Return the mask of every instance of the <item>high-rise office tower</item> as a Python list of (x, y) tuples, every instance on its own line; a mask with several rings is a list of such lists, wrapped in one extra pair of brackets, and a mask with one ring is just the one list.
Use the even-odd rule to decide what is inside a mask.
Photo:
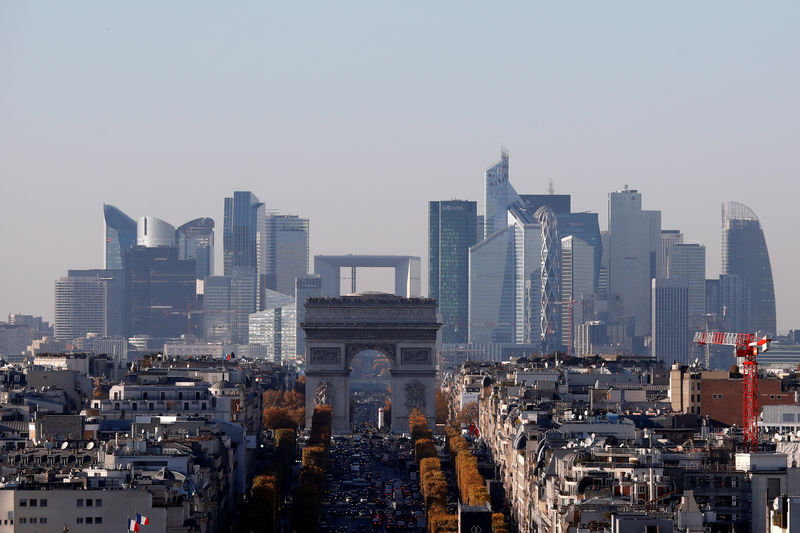
[(512, 342), (541, 344), (542, 298), (542, 225), (533, 223), (528, 224), (516, 222), (511, 228), (515, 237), (511, 254), (515, 261), (515, 269), (513, 279), (514, 292), (510, 301), (514, 308), (514, 338)]
[(196, 260), (196, 279), (203, 279), (214, 275), (214, 221), (210, 218), (205, 217), (195, 219), (180, 226), (177, 231), (178, 238), (179, 254), (181, 259)]
[(660, 257), (660, 211), (642, 211), (642, 197), (640, 192), (626, 189), (609, 194), (609, 292), (623, 297), (626, 320), (633, 321), (633, 335), (642, 337), (650, 334), (651, 324), (651, 279), (656, 277), (657, 264)]
[(100, 280), (105, 283), (104, 324), (104, 337), (114, 337), (125, 336), (125, 307), (124, 290), (125, 280), (122, 270), (89, 269), (83, 270), (68, 270), (68, 278), (92, 278)]
[(136, 244), (137, 236), (137, 226), (135, 221), (130, 217), (114, 206), (109, 204), (103, 204), (105, 237), (104, 260), (104, 268), (111, 270), (122, 270), (123, 266), (123, 262), (124, 252)]
[(686, 281), (674, 279), (652, 279), (651, 284), (653, 308), (652, 313), (652, 332), (651, 355), (659, 360), (664, 361), (669, 365), (673, 363), (687, 364), (689, 355), (688, 306), (688, 286)]
[(666, 274), (668, 278), (686, 281), (688, 286), (688, 308), (690, 316), (697, 317), (704, 314), (706, 305), (705, 292), (706, 283), (705, 274), (705, 263), (706, 253), (705, 246), (695, 243), (688, 244), (674, 244), (666, 248), (667, 256), (667, 267)]
[(230, 281), (231, 330), (232, 342), (240, 344), (247, 344), (249, 335), (249, 316), (257, 310), (256, 291), (256, 277), (253, 269), (249, 267), (234, 267), (229, 275)]
[(229, 276), (236, 267), (252, 268), (254, 275), (255, 297), (258, 309), (262, 292), (266, 289), (266, 226), (265, 207), (253, 193), (248, 191), (235, 191), (232, 197), (225, 197), (224, 208), (223, 246), (224, 274)]
[(484, 231), (483, 238), (487, 239), (494, 233), (508, 226), (508, 212), (510, 204), (520, 204), (520, 199), (516, 192), (509, 182), (509, 174), (508, 153), (503, 151), (499, 162), (485, 171), (484, 222)]
[(776, 316), (774, 287), (768, 251), (759, 219), (749, 207), (737, 202), (723, 202), (722, 207), (722, 274), (736, 274), (742, 277), (750, 292), (751, 304), (751, 314), (749, 328), (745, 332), (760, 332), (764, 334), (776, 334)]
[(719, 278), (719, 312), (723, 319), (727, 331), (747, 333), (751, 331), (751, 321), (752, 305), (751, 292), (742, 276), (734, 274), (722, 274)]
[(562, 272), (561, 283), (562, 311), (562, 344), (574, 352), (575, 326), (585, 321), (583, 311), (584, 307), (583, 303), (595, 293), (595, 259), (594, 248), (581, 239), (575, 236), (568, 236), (561, 239), (561, 268)]
[(176, 230), (172, 225), (156, 217), (150, 216), (138, 217), (137, 224), (137, 246), (152, 248), (161, 247), (176, 247)]
[(203, 315), (204, 325), (203, 330), (205, 340), (209, 342), (221, 342), (226, 345), (232, 343), (232, 322), (233, 324), (231, 301), (231, 278), (227, 276), (212, 276), (205, 279), (203, 299)]
[(107, 333), (106, 324), (106, 282), (98, 277), (62, 277), (55, 281), (55, 307), (54, 338), (61, 340), (71, 339), (84, 336), (88, 333), (93, 333), (105, 337)]
[(540, 282), (539, 286), (540, 300), (540, 335), (543, 353), (551, 353), (561, 348), (561, 277), (562, 273), (561, 264), (561, 244), (557, 219), (553, 210), (548, 205), (538, 208), (534, 215), (541, 228), (540, 267)]
[(265, 293), (264, 310), (249, 315), (249, 343), (266, 346), (267, 359), (276, 362), (296, 356), (296, 332), (297, 324), (295, 299), (285, 294), (267, 289)]
[(516, 272), (517, 268), (515, 243), (516, 231), (509, 226), (504, 229), (494, 233), (489, 237), (471, 248), (469, 254), (469, 343), (513, 343), (516, 338)]
[(669, 247), (674, 245), (683, 243), (683, 234), (678, 230), (662, 230), (660, 234), (660, 244), (661, 254), (656, 277), (663, 278), (667, 277), (667, 252)]
[(305, 333), (301, 326), (305, 319), (305, 302), (309, 298), (322, 296), (322, 281), (321, 276), (314, 274), (307, 274), (298, 277), (296, 280), (295, 299), (297, 328), (296, 329), (296, 350), (297, 354), (305, 354)]
[(429, 201), (429, 297), (437, 300), (442, 322), (441, 334), (443, 343), (466, 343), (468, 339), (469, 289), (469, 248), (477, 242), (476, 224), (477, 214), (477, 203), (473, 201), (451, 200), (451, 201)]
[(178, 337), (183, 334), (197, 334), (201, 320), (196, 295), (195, 261), (178, 259), (178, 249), (174, 247), (151, 248), (136, 246), (126, 251), (125, 260), (125, 284), (128, 336), (140, 336), (147, 335), (159, 338)]
[(309, 220), (301, 218), (295, 215), (283, 215), (275, 213), (268, 213), (266, 217), (266, 251), (265, 255), (266, 267), (265, 273), (266, 279), (266, 288), (294, 297), (295, 285), (295, 280), (300, 276), (308, 274), (309, 268)]

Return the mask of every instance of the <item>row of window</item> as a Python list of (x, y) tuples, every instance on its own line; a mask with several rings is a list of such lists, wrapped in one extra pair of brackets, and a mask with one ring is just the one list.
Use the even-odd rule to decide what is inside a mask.
[[(114, 395), (113, 400), (122, 400), (121, 396), (119, 392), (115, 392)], [(148, 400), (149, 392), (142, 392), (142, 400)], [(201, 394), (198, 390), (195, 393), (195, 400), (201, 400)], [(160, 392), (160, 400), (167, 400), (165, 392)], [(182, 391), (178, 391), (178, 399), (180, 400), (184, 399), (184, 395)], [(204, 391), (203, 396), (208, 396)], [(168, 398), (171, 400), (176, 398)]]
[[(138, 411), (138, 403), (130, 403), (130, 410), (134, 411)], [(189, 402), (184, 402), (183, 405), (184, 410), (189, 410), (190, 406)], [(154, 405), (152, 402), (148, 404), (148, 410), (156, 410)], [(115, 402), (114, 406), (114, 410), (120, 411), (120, 404)], [(207, 410), (207, 405), (205, 401), (201, 405), (201, 410)]]
[[(28, 524), (26, 523), (34, 524), (38, 523), (43, 524), (47, 524), (47, 517), (20, 517), (18, 520), (19, 524)], [(13, 519), (11, 522), (13, 523)]]
[(94, 499), (88, 498), (84, 499), (80, 498), (76, 500), (76, 507), (83, 507), (84, 505), (87, 507), (95, 506), (96, 507), (102, 507), (102, 499)]
[(48, 503), (47, 499), (29, 499), (31, 500), (23, 499), (19, 499), (19, 507), (26, 507), (30, 506), (31, 507), (47, 507)]
[(712, 394), (712, 398), (715, 399), (722, 399), (724, 398), (724, 394)]
[(92, 517), (89, 516), (85, 517), (76, 517), (76, 524), (86, 524), (90, 525), (97, 524), (102, 524), (103, 520), (101, 516)]

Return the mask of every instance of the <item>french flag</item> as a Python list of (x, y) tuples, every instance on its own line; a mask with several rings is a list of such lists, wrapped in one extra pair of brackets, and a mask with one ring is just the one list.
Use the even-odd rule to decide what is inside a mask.
[(137, 513), (137, 515), (136, 522), (140, 525), (148, 525), (149, 521), (148, 517), (142, 515)]
[(140, 531), (138, 520), (128, 519), (128, 531), (132, 531), (136, 532)]

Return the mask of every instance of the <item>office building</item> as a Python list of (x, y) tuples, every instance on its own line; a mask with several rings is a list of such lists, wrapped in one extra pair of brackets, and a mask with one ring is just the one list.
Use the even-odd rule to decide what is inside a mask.
[(259, 309), (261, 294), (266, 288), (266, 224), (265, 207), (253, 193), (246, 191), (235, 191), (232, 197), (225, 197), (224, 208), (223, 246), (224, 274), (231, 275), (234, 268), (251, 268), (255, 274), (256, 285), (255, 289), (256, 309)]
[(297, 328), (296, 329), (296, 352), (300, 355), (305, 355), (305, 332), (301, 326), (305, 319), (305, 302), (309, 298), (322, 296), (322, 281), (320, 276), (311, 274), (300, 276), (296, 279), (295, 299)]
[(705, 314), (706, 301), (705, 290), (706, 286), (705, 271), (705, 265), (706, 253), (705, 246), (698, 244), (685, 244), (677, 243), (666, 247), (667, 257), (667, 262), (666, 278), (686, 281), (688, 286), (688, 308), (690, 316), (695, 317)]
[(271, 361), (278, 362), (282, 360), (297, 356), (296, 343), (297, 320), (295, 299), (287, 295), (274, 291), (266, 290), (264, 303), (265, 309), (249, 315), (249, 344), (266, 346), (266, 358)]
[(240, 344), (247, 344), (249, 335), (249, 316), (256, 311), (255, 289), (256, 279), (254, 269), (244, 267), (236, 267), (231, 270), (231, 275), (208, 277), (205, 282), (203, 302), (204, 337), (209, 342), (216, 342)]
[(507, 226), (471, 248), (469, 254), (469, 343), (514, 343), (516, 339), (516, 315), (517, 311), (515, 302), (516, 286), (516, 249), (515, 244), (516, 232), (513, 227)]
[(574, 353), (575, 326), (587, 320), (583, 312), (586, 300), (591, 298), (595, 291), (595, 259), (594, 248), (583, 240), (575, 236), (569, 236), (561, 238), (561, 268), (562, 328), (562, 343), (570, 353)]
[(509, 182), (509, 168), (508, 153), (502, 150), (500, 161), (485, 171), (484, 212), (484, 228), (483, 239), (487, 239), (495, 233), (508, 226), (508, 214), (509, 206), (514, 204), (521, 205), (521, 200)]
[(621, 295), (623, 299), (626, 321), (632, 322), (634, 336), (642, 337), (650, 334), (651, 324), (651, 279), (656, 277), (657, 264), (660, 259), (660, 211), (642, 211), (642, 196), (638, 191), (626, 189), (609, 194), (609, 292)]
[[(543, 353), (551, 353), (561, 348), (561, 277), (562, 273), (561, 264), (561, 244), (557, 219), (553, 210), (548, 206), (540, 207), (533, 215), (540, 228), (540, 260), (538, 292), (540, 301), (539, 310), (540, 319), (539, 330)], [(531, 337), (521, 342), (533, 342), (535, 338)], [(528, 296), (526, 287), (526, 299), (535, 297), (535, 293)], [(534, 306), (526, 301), (526, 308), (530, 309)]]
[(441, 333), (442, 343), (466, 343), (468, 339), (469, 289), (469, 248), (477, 243), (477, 203), (473, 201), (453, 200), (429, 202), (429, 297), (436, 299), (442, 323)]
[(84, 269), (82, 270), (72, 269), (68, 271), (68, 278), (94, 278), (102, 280), (105, 284), (104, 320), (105, 324), (104, 331), (106, 336), (122, 336), (125, 332), (125, 307), (126, 307), (124, 290), (125, 282), (123, 271), (119, 270), (91, 269)]
[(150, 248), (137, 246), (126, 251), (125, 260), (125, 289), (127, 304), (127, 336), (147, 336), (162, 338), (178, 337), (183, 334), (197, 334), (201, 321), (196, 295), (195, 261), (178, 259), (178, 249), (173, 247)]
[(722, 274), (735, 274), (742, 277), (750, 293), (751, 310), (750, 323), (746, 331), (758, 332), (775, 335), (776, 328), (775, 296), (769, 254), (759, 219), (749, 207), (737, 202), (724, 202), (722, 206)]
[(266, 244), (265, 263), (266, 288), (294, 297), (295, 280), (301, 276), (309, 273), (309, 220), (301, 218), (295, 215), (282, 215), (275, 213), (268, 213), (266, 217)]
[(107, 335), (106, 324), (106, 282), (100, 278), (94, 277), (62, 277), (55, 281), (54, 337), (59, 340), (66, 340), (84, 336), (89, 333), (103, 336)]
[(122, 270), (123, 266), (123, 259), (125, 251), (135, 245), (137, 240), (137, 224), (133, 219), (114, 206), (107, 204), (103, 204), (105, 237), (104, 250), (104, 268), (111, 270)]
[(688, 326), (688, 285), (685, 280), (671, 279), (651, 279), (653, 309), (652, 310), (652, 330), (651, 355), (669, 365), (675, 363), (688, 364), (690, 342)]
[(752, 306), (751, 292), (742, 276), (733, 274), (722, 274), (719, 278), (719, 312), (724, 322), (726, 330), (731, 332), (750, 333)]
[(176, 247), (176, 238), (174, 226), (156, 217), (150, 216), (138, 217), (137, 224), (137, 246), (150, 248), (163, 247)]
[(660, 236), (660, 242), (661, 254), (657, 272), (659, 278), (663, 278), (667, 277), (667, 266), (668, 248), (674, 245), (683, 243), (683, 234), (678, 230), (662, 230)]
[(411, 298), (421, 296), (420, 281), (420, 258), (416, 256), (351, 255), (329, 256), (317, 255), (314, 259), (314, 274), (321, 276), (322, 290), (322, 295), (328, 297), (337, 297), (341, 295), (341, 269), (346, 268), (350, 270), (351, 286), (347, 288), (346, 294), (356, 292), (356, 268), (393, 268), (395, 280), (395, 295)]
[(180, 226), (177, 231), (179, 254), (180, 259), (194, 260), (196, 264), (196, 279), (203, 279), (214, 275), (214, 221), (209, 217), (195, 219)]

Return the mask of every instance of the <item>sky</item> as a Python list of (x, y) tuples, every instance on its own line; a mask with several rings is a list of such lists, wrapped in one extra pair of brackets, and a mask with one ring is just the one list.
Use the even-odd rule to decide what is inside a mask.
[(235, 190), (253, 190), (270, 209), (311, 218), (311, 254), (374, 253), (418, 255), (423, 258), (423, 279), (427, 276), (427, 201), (457, 198), (483, 202), (483, 174), (505, 148), (510, 152), (510, 179), (519, 193), (545, 193), (551, 178), (556, 192), (572, 195), (573, 210), (599, 212), (602, 229), (607, 226), (608, 193), (626, 186), (642, 191), (644, 208), (662, 210), (662, 228), (683, 230), (686, 240), (707, 246), (707, 277), (716, 277), (720, 271), (721, 202), (739, 200), (757, 212), (767, 239), (775, 283), (779, 331), (800, 328), (800, 286), (797, 220), (800, 125), (800, 32), (800, 4), (793, 2), (401, 2), (44, 2), (0, 2), (0, 321), (11, 311), (53, 317), (53, 282), (70, 268), (102, 268), (103, 232), (102, 203), (112, 203), (133, 217), (154, 215), (176, 225), (204, 215), (216, 219), (217, 268), (221, 271), (223, 198)]

